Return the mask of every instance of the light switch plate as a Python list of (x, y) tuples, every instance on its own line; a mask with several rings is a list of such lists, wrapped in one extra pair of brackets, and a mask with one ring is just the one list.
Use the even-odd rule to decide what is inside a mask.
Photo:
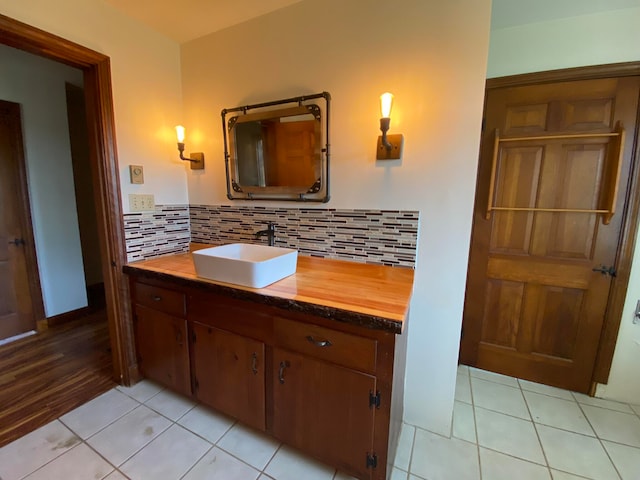
[(133, 212), (154, 211), (155, 207), (154, 194), (129, 194), (129, 203), (130, 211)]
[(143, 166), (139, 165), (129, 165), (130, 178), (130, 182), (133, 184), (143, 184), (144, 182), (143, 170)]

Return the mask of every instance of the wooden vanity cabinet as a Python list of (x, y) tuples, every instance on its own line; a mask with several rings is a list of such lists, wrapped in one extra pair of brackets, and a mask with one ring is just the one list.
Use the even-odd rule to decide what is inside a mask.
[[(141, 280), (132, 282), (136, 315), (136, 340), (143, 374), (188, 395), (187, 383), (193, 384), (193, 398), (252, 427), (264, 431), (287, 444), (362, 480), (386, 480), (388, 445), (395, 445), (396, 433), (391, 432), (391, 400), (395, 338), (392, 333), (237, 299), (198, 289), (151, 280), (152, 286)], [(171, 304), (172, 315), (150, 307)], [(189, 344), (180, 341), (188, 332)]]
[(183, 294), (165, 288), (139, 283), (132, 284), (135, 341), (137, 352), (138, 367), (144, 376), (185, 395), (191, 395), (191, 382), (189, 348), (187, 329), (185, 299)]

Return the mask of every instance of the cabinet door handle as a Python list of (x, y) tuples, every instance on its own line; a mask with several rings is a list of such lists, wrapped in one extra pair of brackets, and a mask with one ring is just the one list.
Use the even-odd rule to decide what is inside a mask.
[(283, 384), (285, 383), (284, 376), (284, 369), (290, 366), (290, 362), (288, 361), (282, 361), (281, 363), (280, 361), (279, 376), (279, 381), (282, 385)]
[(312, 336), (308, 335), (310, 336), (306, 336), (306, 339), (311, 343), (319, 347), (328, 347), (332, 346), (332, 343), (328, 340), (317, 340)]
[(257, 362), (257, 354), (254, 352), (252, 355), (252, 362), (251, 369), (253, 374), (255, 375), (258, 373)]
[(162, 300), (162, 297), (161, 296), (153, 295), (155, 296), (151, 296), (152, 300), (156, 302), (158, 302)]
[(179, 330), (177, 330), (176, 333), (176, 342), (180, 345), (182, 345), (183, 337), (182, 332)]

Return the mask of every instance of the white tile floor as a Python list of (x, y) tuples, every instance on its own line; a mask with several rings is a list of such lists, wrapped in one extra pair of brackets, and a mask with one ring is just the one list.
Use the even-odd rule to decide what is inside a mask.
[[(157, 480), (347, 480), (351, 478), (216, 413), (144, 380), (132, 388), (118, 387), (49, 424), (0, 449), (0, 480), (150, 479)], [(607, 401), (465, 367), (459, 367), (451, 439), (406, 424), (404, 426), (390, 480), (581, 480), (640, 480), (640, 406)]]

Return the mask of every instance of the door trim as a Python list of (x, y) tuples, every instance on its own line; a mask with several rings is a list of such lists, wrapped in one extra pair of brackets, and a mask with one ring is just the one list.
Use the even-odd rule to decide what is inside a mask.
[(129, 306), (124, 300), (128, 297), (128, 284), (121, 269), (126, 260), (116, 145), (114, 115), (109, 57), (80, 45), (0, 14), (0, 43), (83, 70), (88, 124), (91, 166), (100, 241), (101, 260), (104, 278), (107, 312), (115, 380), (125, 385), (130, 384), (134, 355)]
[[(640, 105), (637, 112), (635, 129), (627, 132), (634, 136), (629, 185), (625, 195), (625, 208), (621, 213), (623, 220), (617, 254), (617, 276), (612, 279), (611, 288), (592, 379), (592, 394), (596, 383), (607, 384), (616, 344), (624, 306), (635, 247), (635, 241), (638, 228), (638, 217), (640, 213), (640, 173), (638, 163), (640, 148), (638, 140), (640, 133)], [(569, 81), (574, 81), (632, 76), (640, 76), (640, 62), (627, 62), (623, 63), (580, 67), (487, 79), (485, 93), (493, 89)]]

